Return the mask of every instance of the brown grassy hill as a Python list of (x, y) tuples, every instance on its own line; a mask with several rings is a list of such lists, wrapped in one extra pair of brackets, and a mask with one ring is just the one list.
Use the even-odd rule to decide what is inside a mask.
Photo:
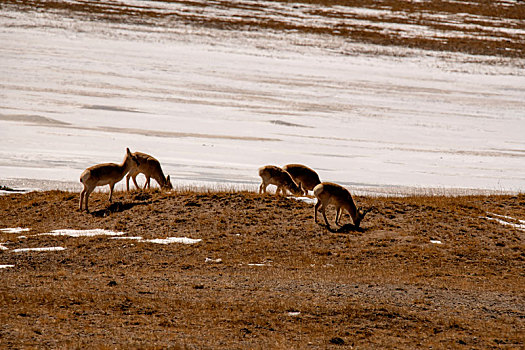
[[(93, 193), (91, 203), (92, 214), (78, 212), (78, 193), (53, 191), (0, 196), (0, 228), (15, 227), (32, 228), (26, 233), (0, 233), (0, 265), (15, 265), (0, 270), (0, 348), (46, 347), (75, 348), (327, 348), (334, 347), (379, 348), (519, 348), (524, 346), (525, 291), (524, 231), (518, 219), (525, 220), (525, 195), (505, 196), (377, 198), (357, 197), (358, 205), (375, 208), (363, 221), (361, 231), (333, 232), (313, 222), (313, 205), (290, 199), (244, 192), (148, 192), (116, 193), (114, 204), (109, 205), (106, 193)], [(78, 237), (37, 235), (57, 229), (89, 229), (104, 228), (147, 239), (185, 236), (203, 240), (193, 245), (174, 243), (167, 245), (128, 239), (112, 239), (106, 236)], [(63, 251), (15, 251), (18, 247), (66, 247)]]

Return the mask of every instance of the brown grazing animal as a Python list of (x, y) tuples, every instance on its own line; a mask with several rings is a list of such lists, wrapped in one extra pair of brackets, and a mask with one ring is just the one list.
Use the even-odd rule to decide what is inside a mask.
[(139, 188), (135, 178), (141, 173), (146, 176), (146, 181), (143, 189), (150, 188), (150, 178), (154, 178), (161, 188), (162, 189), (169, 190), (173, 188), (170, 180), (170, 176), (165, 177), (163, 172), (159, 161), (152, 156), (141, 152), (134, 152), (132, 156), (135, 156), (139, 162), (139, 166), (136, 168), (130, 170), (126, 177), (126, 184), (128, 192), (129, 190), (129, 180), (131, 177), (137, 189)]
[(93, 190), (98, 186), (109, 185), (110, 189), (109, 201), (112, 202), (112, 195), (115, 184), (120, 181), (129, 170), (138, 167), (139, 164), (137, 158), (131, 154), (131, 153), (128, 147), (126, 150), (126, 155), (122, 164), (106, 163), (95, 165), (88, 168), (81, 174), (80, 181), (84, 187), (80, 195), (80, 201), (79, 210), (82, 211), (84, 198), (85, 200), (85, 208), (87, 212), (89, 212), (88, 205), (88, 199)]
[(276, 194), (286, 194), (286, 189), (295, 195), (301, 195), (302, 193), (301, 189), (296, 184), (288, 173), (282, 169), (276, 166), (271, 165), (267, 165), (259, 168), (259, 175), (262, 179), (262, 182), (259, 188), (259, 193), (266, 193), (266, 189), (268, 185), (276, 185), (277, 187)]
[(326, 225), (330, 228), (325, 212), (328, 205), (333, 204), (336, 209), (336, 213), (335, 224), (338, 225), (341, 218), (343, 209), (349, 213), (353, 221), (355, 228), (359, 228), (361, 222), (365, 216), (371, 209), (363, 211), (357, 208), (349, 191), (345, 188), (337, 184), (328, 182), (323, 182), (316, 186), (313, 191), (317, 200), (314, 211), (314, 219), (317, 224), (317, 211), (320, 210), (324, 218)]
[(312, 169), (306, 166), (299, 164), (288, 164), (282, 168), (287, 172), (288, 172), (294, 181), (300, 188), (303, 192), (305, 196), (308, 195), (308, 191), (312, 189), (321, 182), (317, 173)]

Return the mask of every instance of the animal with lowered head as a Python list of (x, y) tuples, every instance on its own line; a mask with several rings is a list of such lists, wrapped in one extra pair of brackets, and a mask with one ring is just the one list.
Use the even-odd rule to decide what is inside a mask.
[(173, 187), (170, 180), (170, 176), (165, 177), (159, 161), (152, 156), (141, 152), (135, 152), (131, 154), (136, 157), (139, 163), (139, 166), (130, 170), (126, 177), (126, 184), (128, 192), (129, 190), (129, 179), (132, 178), (133, 182), (138, 190), (139, 187), (136, 181), (136, 177), (141, 173), (146, 176), (146, 181), (144, 185), (143, 189), (150, 188), (150, 179), (153, 178), (159, 185), (161, 189), (168, 190), (172, 189)]
[(300, 188), (303, 192), (305, 196), (309, 193), (307, 192), (314, 189), (313, 188), (321, 182), (317, 173), (312, 169), (304, 165), (300, 164), (288, 164), (283, 166), (283, 170), (289, 173), (294, 181)]
[(296, 184), (288, 173), (279, 167), (271, 165), (267, 165), (259, 168), (259, 176), (262, 178), (262, 182), (259, 188), (259, 193), (266, 193), (266, 189), (268, 185), (273, 185), (277, 186), (276, 194), (286, 194), (286, 190), (290, 191), (293, 195), (301, 195), (302, 193), (301, 189)]
[(368, 209), (364, 211), (360, 210), (355, 204), (350, 192), (344, 187), (334, 183), (328, 182), (323, 182), (316, 186), (313, 191), (317, 200), (314, 211), (314, 219), (317, 223), (317, 211), (320, 210), (327, 226), (330, 227), (329, 223), (326, 216), (325, 211), (328, 205), (333, 204), (336, 209), (336, 213), (335, 224), (338, 225), (342, 215), (342, 211), (345, 210), (350, 214), (355, 228), (359, 228), (361, 222), (365, 216), (371, 209)]

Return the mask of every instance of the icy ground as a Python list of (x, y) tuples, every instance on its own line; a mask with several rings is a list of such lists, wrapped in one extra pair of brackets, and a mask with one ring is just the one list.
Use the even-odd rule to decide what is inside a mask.
[(362, 45), (331, 37), (288, 34), (282, 37), (269, 33), (222, 32), (214, 29), (158, 28), (154, 30), (133, 24), (83, 21), (46, 13), (27, 13), (4, 7), (0, 19), (0, 185), (30, 188), (80, 190), (79, 175), (87, 167), (97, 163), (122, 161), (126, 148), (151, 154), (158, 158), (176, 186), (198, 185), (255, 189), (259, 182), (257, 168), (266, 164), (304, 163), (317, 170), (322, 181), (332, 181), (367, 192), (402, 192), (412, 188), (467, 189), (506, 191), (525, 191), (525, 61)]

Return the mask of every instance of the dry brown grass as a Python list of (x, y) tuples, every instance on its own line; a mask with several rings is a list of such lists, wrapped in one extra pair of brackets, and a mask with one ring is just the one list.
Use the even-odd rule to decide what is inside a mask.
[[(525, 196), (487, 196), (382, 198), (356, 197), (361, 206), (375, 208), (365, 219), (360, 232), (334, 233), (313, 222), (313, 206), (290, 199), (244, 192), (195, 192), (189, 191), (116, 193), (116, 203), (109, 205), (106, 193), (93, 193), (92, 214), (77, 212), (78, 193), (52, 191), (0, 196), (0, 227), (30, 227), (30, 232), (18, 234), (0, 233), (0, 240), (9, 250), (0, 250), (0, 264), (14, 264), (14, 268), (0, 269), (0, 347), (121, 348), (324, 348), (344, 346), (371, 348), (411, 348), (418, 347), (451, 348), (518, 348), (524, 346), (524, 258), (523, 231), (485, 219), (488, 212), (525, 219)], [(73, 238), (37, 235), (62, 228), (82, 229), (99, 228), (125, 231), (126, 235), (153, 238), (184, 236), (203, 239), (196, 245), (163, 245), (102, 237)], [(64, 246), (67, 250), (59, 252), (12, 252), (16, 247)], [(442, 245), (430, 243), (430, 239), (442, 240)], [(206, 262), (207, 257), (222, 262)]]

